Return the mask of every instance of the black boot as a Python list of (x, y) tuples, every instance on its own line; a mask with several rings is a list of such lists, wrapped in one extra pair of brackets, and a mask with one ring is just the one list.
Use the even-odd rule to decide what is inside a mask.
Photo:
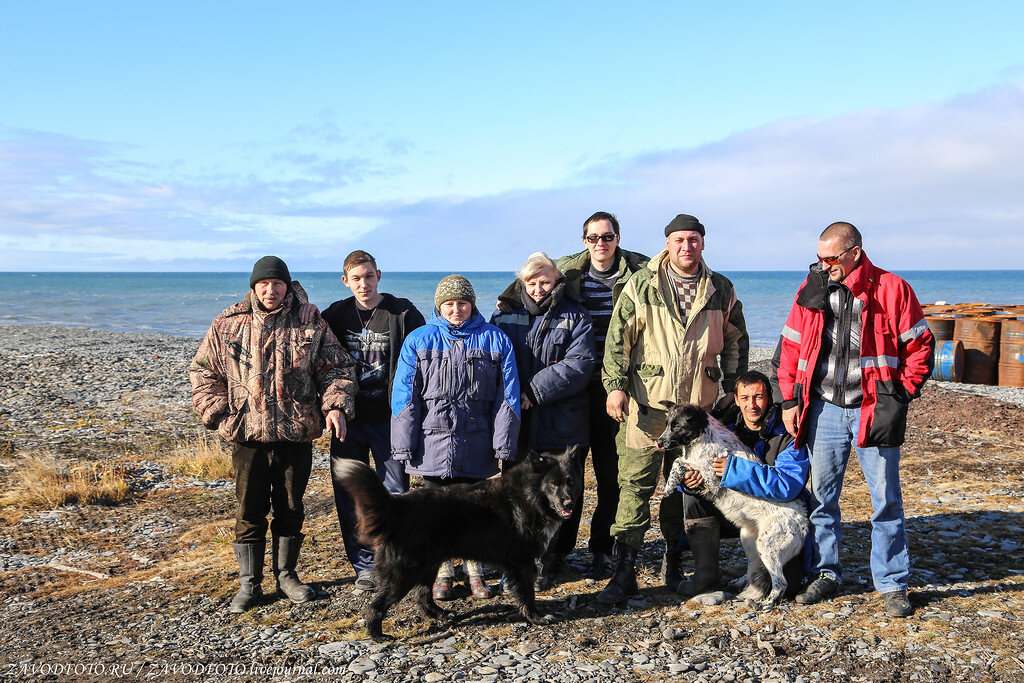
[(616, 557), (616, 566), (614, 576), (596, 598), (597, 602), (608, 605), (620, 604), (632, 595), (636, 594), (638, 590), (635, 565), (638, 554), (638, 550), (616, 540), (613, 553)]
[(681, 554), (678, 550), (672, 549), (667, 549), (663, 557), (661, 571), (666, 586), (673, 590), (676, 588), (683, 579), (683, 575), (681, 565)]
[(258, 605), (263, 595), (261, 585), (263, 577), (264, 554), (266, 545), (265, 540), (253, 543), (232, 543), (239, 569), (240, 588), (229, 604), (229, 612), (236, 614), (242, 613)]
[(719, 588), (721, 581), (721, 574), (719, 566), (720, 534), (719, 520), (715, 517), (705, 517), (685, 521), (685, 531), (694, 558), (695, 570), (690, 580), (679, 582), (675, 592), (690, 597)]
[(315, 596), (315, 591), (307, 585), (300, 581), (295, 571), (298, 557), (304, 535), (299, 534), (291, 537), (274, 536), (272, 553), (274, 570), (277, 582), (278, 591), (284, 594), (294, 603), (298, 604), (312, 600)]

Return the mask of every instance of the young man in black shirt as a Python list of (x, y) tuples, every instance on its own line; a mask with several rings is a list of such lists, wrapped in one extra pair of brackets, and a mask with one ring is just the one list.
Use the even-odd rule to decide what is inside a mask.
[(359, 391), (355, 398), (355, 418), (349, 422), (347, 435), (343, 441), (332, 437), (331, 446), (332, 483), (346, 553), (356, 573), (356, 588), (371, 592), (376, 588), (373, 576), (373, 551), (357, 543), (355, 527), (356, 521), (353, 501), (337, 481), (337, 469), (342, 459), (355, 459), (368, 464), (371, 452), (377, 474), (391, 494), (404, 493), (408, 488), (408, 477), (402, 464), (392, 459), (390, 439), (390, 397), (396, 362), (404, 340), (410, 331), (425, 324), (424, 318), (411, 302), (377, 291), (381, 274), (373, 257), (365, 251), (357, 250), (348, 255), (343, 264), (342, 282), (352, 291), (353, 296), (332, 304), (322, 315), (343, 346), (357, 362)]

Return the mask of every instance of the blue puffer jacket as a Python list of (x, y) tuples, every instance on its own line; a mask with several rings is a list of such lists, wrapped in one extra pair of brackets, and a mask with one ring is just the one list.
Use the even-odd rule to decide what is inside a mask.
[[(809, 472), (809, 463), (806, 447), (796, 445), (795, 439), (785, 430), (779, 405), (771, 406), (759, 435), (759, 439), (753, 450), (767, 464), (761, 464), (733, 456), (728, 457), (725, 473), (721, 482), (722, 486), (759, 498), (780, 502), (792, 501), (803, 493)], [(741, 415), (737, 420), (737, 424), (742, 423)], [(736, 425), (732, 425), (731, 429), (736, 432)]]
[(396, 460), (405, 461), (408, 473), (442, 477), (488, 478), (498, 472), (498, 460), (514, 460), (520, 423), (520, 387), (511, 342), (505, 334), (486, 322), (475, 309), (472, 318), (458, 327), (453, 327), (435, 312), (426, 325), (411, 332), (403, 343), (393, 384), (391, 433), (392, 455)]
[(531, 315), (522, 302), (509, 302), (513, 309), (509, 312), (495, 311), (490, 321), (510, 337), (515, 353), (520, 383), (523, 391), (535, 405), (523, 413), (523, 432), (520, 436), (520, 449), (558, 449), (577, 444), (587, 448), (589, 435), (589, 395), (587, 389), (595, 363), (593, 330), (590, 316), (581, 304), (565, 297), (566, 290), (563, 282), (552, 291), (550, 308), (542, 315)]

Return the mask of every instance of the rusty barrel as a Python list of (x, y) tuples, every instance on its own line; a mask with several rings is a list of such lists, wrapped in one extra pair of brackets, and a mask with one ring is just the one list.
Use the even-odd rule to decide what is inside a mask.
[(933, 367), (931, 378), (938, 381), (960, 382), (963, 375), (964, 365), (964, 351), (962, 342), (955, 340), (937, 341), (934, 352)]
[(1000, 386), (1017, 387), (1024, 387), (1024, 319), (1003, 320), (1001, 327), (998, 368), (998, 381)]
[(964, 352), (964, 369), (961, 382), (967, 383), (992, 385), (996, 383), (1000, 328), (1000, 320), (990, 317), (979, 317), (975, 318), (961, 317), (956, 319), (954, 329), (954, 340), (962, 342)]
[(936, 341), (936, 342), (950, 340), (954, 338), (955, 317), (940, 315), (926, 315), (925, 320)]

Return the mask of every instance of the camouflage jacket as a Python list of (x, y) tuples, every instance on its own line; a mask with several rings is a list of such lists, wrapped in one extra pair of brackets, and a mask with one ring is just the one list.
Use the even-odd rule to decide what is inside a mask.
[(697, 403), (706, 409), (711, 407), (717, 397), (720, 379), (724, 392), (734, 391), (736, 378), (747, 370), (749, 344), (741, 305), (729, 280), (720, 274), (713, 272), (701, 261), (701, 277), (696, 296), (686, 321), (680, 319), (676, 293), (667, 273), (668, 263), (667, 251), (663, 251), (630, 277), (615, 305), (606, 341), (602, 381), (606, 391), (623, 390), (640, 405), (659, 409), (662, 401)]
[(318, 316), (307, 325), (300, 322), (294, 293), (289, 293), (280, 308), (269, 313), (260, 309), (251, 290), (243, 301), (228, 308), (215, 318), (189, 368), (193, 402), (203, 424), (231, 442), (310, 442), (321, 435), (325, 427), (325, 413), (333, 409), (343, 410), (348, 419), (354, 418), (354, 399), (357, 389), (355, 364), (323, 320)]

